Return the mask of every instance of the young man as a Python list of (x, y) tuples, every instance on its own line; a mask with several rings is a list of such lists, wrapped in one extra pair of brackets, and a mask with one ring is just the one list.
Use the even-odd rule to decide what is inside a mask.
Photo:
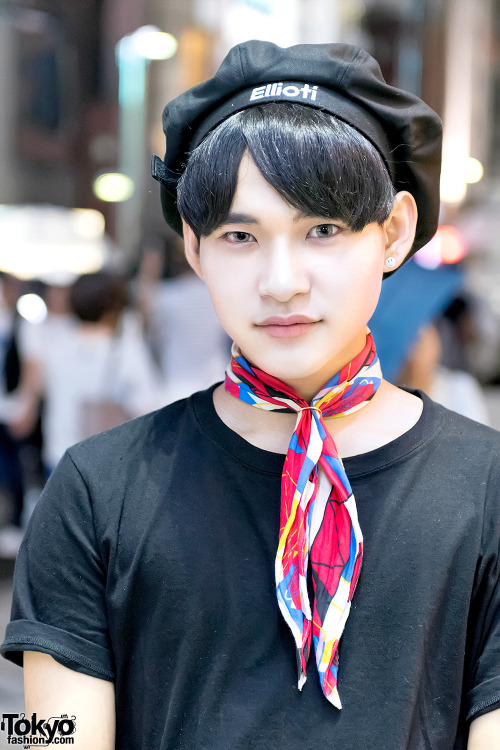
[(376, 305), (384, 273), (392, 272), (433, 235), (437, 221), (441, 122), (419, 99), (386, 85), (375, 62), (364, 51), (341, 45), (307, 45), (283, 49), (261, 41), (233, 48), (214, 78), (179, 97), (166, 110), (167, 162), (154, 161), (167, 221), (184, 233), (187, 259), (206, 283), (220, 321), (235, 343), (225, 383), (69, 449), (48, 483), (18, 559), (13, 614), (2, 650), (18, 664), (24, 659), (28, 715), (76, 715), (75, 746), (90, 748), (233, 749), (364, 748), (390, 750), (489, 750), (500, 746), (499, 438), (496, 433), (441, 408), (422, 395), (400, 390), (383, 381), (373, 341), (366, 327)]

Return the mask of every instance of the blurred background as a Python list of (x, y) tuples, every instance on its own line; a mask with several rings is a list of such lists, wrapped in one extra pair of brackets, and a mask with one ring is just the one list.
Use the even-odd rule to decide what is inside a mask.
[[(230, 47), (251, 37), (269, 40), (281, 45), (338, 41), (362, 45), (376, 57), (388, 82), (419, 94), (444, 118), (441, 225), (435, 238), (392, 280), (385, 281), (381, 304), (372, 324), (386, 377), (402, 385), (423, 388), (439, 402), (500, 429), (500, 0), (92, 0), (0, 0), (0, 624), (2, 632), (8, 617), (13, 563), (26, 524), (48, 474), (69, 444), (221, 380), (230, 346), (212, 313), (206, 291), (184, 264), (181, 241), (169, 231), (161, 216), (158, 184), (149, 175), (150, 154), (164, 155), (161, 110), (177, 94), (212, 75)], [(23, 710), (21, 671), (0, 659), (0, 712)]]

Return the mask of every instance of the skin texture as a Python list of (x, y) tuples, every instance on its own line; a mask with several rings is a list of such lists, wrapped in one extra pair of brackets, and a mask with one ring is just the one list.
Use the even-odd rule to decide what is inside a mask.
[[(186, 248), (189, 262), (206, 283), (219, 319), (231, 338), (236, 341), (249, 360), (292, 386), (300, 393), (310, 398), (328, 378), (364, 346), (366, 324), (375, 309), (380, 292), (388, 233), (405, 231), (412, 240), (413, 226), (407, 215), (415, 203), (408, 193), (401, 193), (395, 211), (404, 227), (388, 222), (385, 228), (370, 223), (362, 232), (355, 233), (325, 217), (304, 217), (286, 203), (264, 179), (249, 156), (244, 156), (239, 171), (239, 181), (230, 214), (247, 215), (249, 221), (238, 221), (221, 226), (209, 236), (201, 239), (200, 249), (185, 234)], [(265, 326), (257, 325), (269, 316), (303, 314), (318, 322), (304, 335), (292, 339), (275, 338)]]
[(110, 682), (79, 673), (64, 667), (47, 654), (35, 652), (24, 652), (24, 673), (26, 714), (29, 718), (34, 711), (40, 717), (58, 716), (64, 713), (76, 716), (76, 730), (73, 736), (74, 744), (70, 746), (76, 750), (111, 750), (115, 749), (115, 720), (114, 685)]
[[(290, 385), (308, 401), (327, 380), (362, 349), (366, 338), (366, 327), (378, 301), (386, 257), (393, 256), (398, 264), (404, 259), (413, 241), (417, 214), (414, 200), (408, 192), (398, 193), (392, 213), (383, 226), (373, 223), (356, 233), (329, 218), (303, 216), (283, 200), (265, 180), (249, 156), (245, 155), (240, 166), (238, 184), (228, 221), (199, 243), (191, 229), (184, 224), (186, 255), (193, 269), (206, 283), (219, 319), (227, 332), (250, 362)], [(343, 456), (362, 453), (389, 442), (405, 432), (418, 421), (422, 406), (421, 401), (384, 381), (370, 405), (345, 418), (326, 420)], [(285, 453), (295, 424), (295, 415), (260, 411), (233, 398), (221, 387), (215, 391), (214, 401), (218, 414), (226, 424), (251, 443), (271, 451)], [(272, 329), (262, 324), (270, 315), (286, 316), (300, 313), (314, 321), (302, 334), (289, 338), (276, 337)]]
[(496, 709), (478, 718), (471, 723), (468, 745), (468, 750), (498, 750), (500, 747), (500, 709)]
[[(308, 399), (364, 346), (367, 323), (378, 301), (386, 256), (393, 255), (399, 264), (411, 248), (416, 222), (416, 206), (410, 194), (399, 192), (392, 214), (382, 228), (372, 224), (356, 235), (326, 217), (301, 217), (266, 183), (249, 157), (244, 157), (240, 169), (238, 186), (231, 212), (247, 215), (247, 220), (224, 225), (199, 243), (189, 226), (184, 225), (186, 255), (191, 266), (206, 282), (221, 323), (251, 362), (286, 382)], [(34, 711), (48, 717), (70, 709), (78, 718), (74, 748), (114, 749), (114, 685), (67, 669), (46, 654), (25, 652), (25, 688), (28, 714)], [(360, 454), (391, 441), (413, 426), (421, 414), (421, 401), (384, 381), (368, 406), (345, 418), (326, 420), (342, 456)], [(255, 445), (274, 452), (286, 453), (296, 416), (262, 411), (236, 400), (220, 388), (215, 391), (214, 403), (219, 416), (230, 428)], [(500, 746), (500, 711), (494, 711), (473, 721), (468, 750), (497, 750)], [(281, 338), (259, 324), (269, 315), (305, 314), (315, 321), (297, 336)]]

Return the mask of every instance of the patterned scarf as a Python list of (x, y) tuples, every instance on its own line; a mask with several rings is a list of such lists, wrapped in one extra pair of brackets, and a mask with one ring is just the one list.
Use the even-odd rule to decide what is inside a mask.
[[(284, 383), (249, 364), (234, 344), (232, 351), (233, 357), (226, 372), (225, 389), (236, 398), (265, 410), (297, 413), (297, 419), (284, 464), (281, 488), (280, 532), (275, 568), (277, 595), (280, 610), (291, 630), (296, 643), (300, 690), (306, 680), (306, 669), (313, 639), (317, 666), (324, 695), (335, 707), (342, 708), (337, 689), (338, 645), (350, 610), (351, 602), (359, 576), (363, 552), (363, 538), (359, 527), (354, 496), (334, 441), (325, 427), (324, 417), (344, 417), (365, 406), (374, 395), (381, 382), (381, 371), (372, 336), (368, 331), (365, 348), (355, 358), (325, 384), (309, 404)], [(308, 592), (307, 573), (309, 560), (311, 565), (314, 599), (312, 615)]]

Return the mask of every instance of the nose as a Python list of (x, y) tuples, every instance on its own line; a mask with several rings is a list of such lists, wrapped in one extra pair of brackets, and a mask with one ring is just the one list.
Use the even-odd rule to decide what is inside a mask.
[(263, 266), (259, 281), (259, 293), (263, 296), (270, 296), (280, 302), (286, 302), (299, 294), (307, 294), (310, 290), (310, 279), (302, 256), (299, 250), (293, 247), (293, 244), (282, 238), (264, 253)]

